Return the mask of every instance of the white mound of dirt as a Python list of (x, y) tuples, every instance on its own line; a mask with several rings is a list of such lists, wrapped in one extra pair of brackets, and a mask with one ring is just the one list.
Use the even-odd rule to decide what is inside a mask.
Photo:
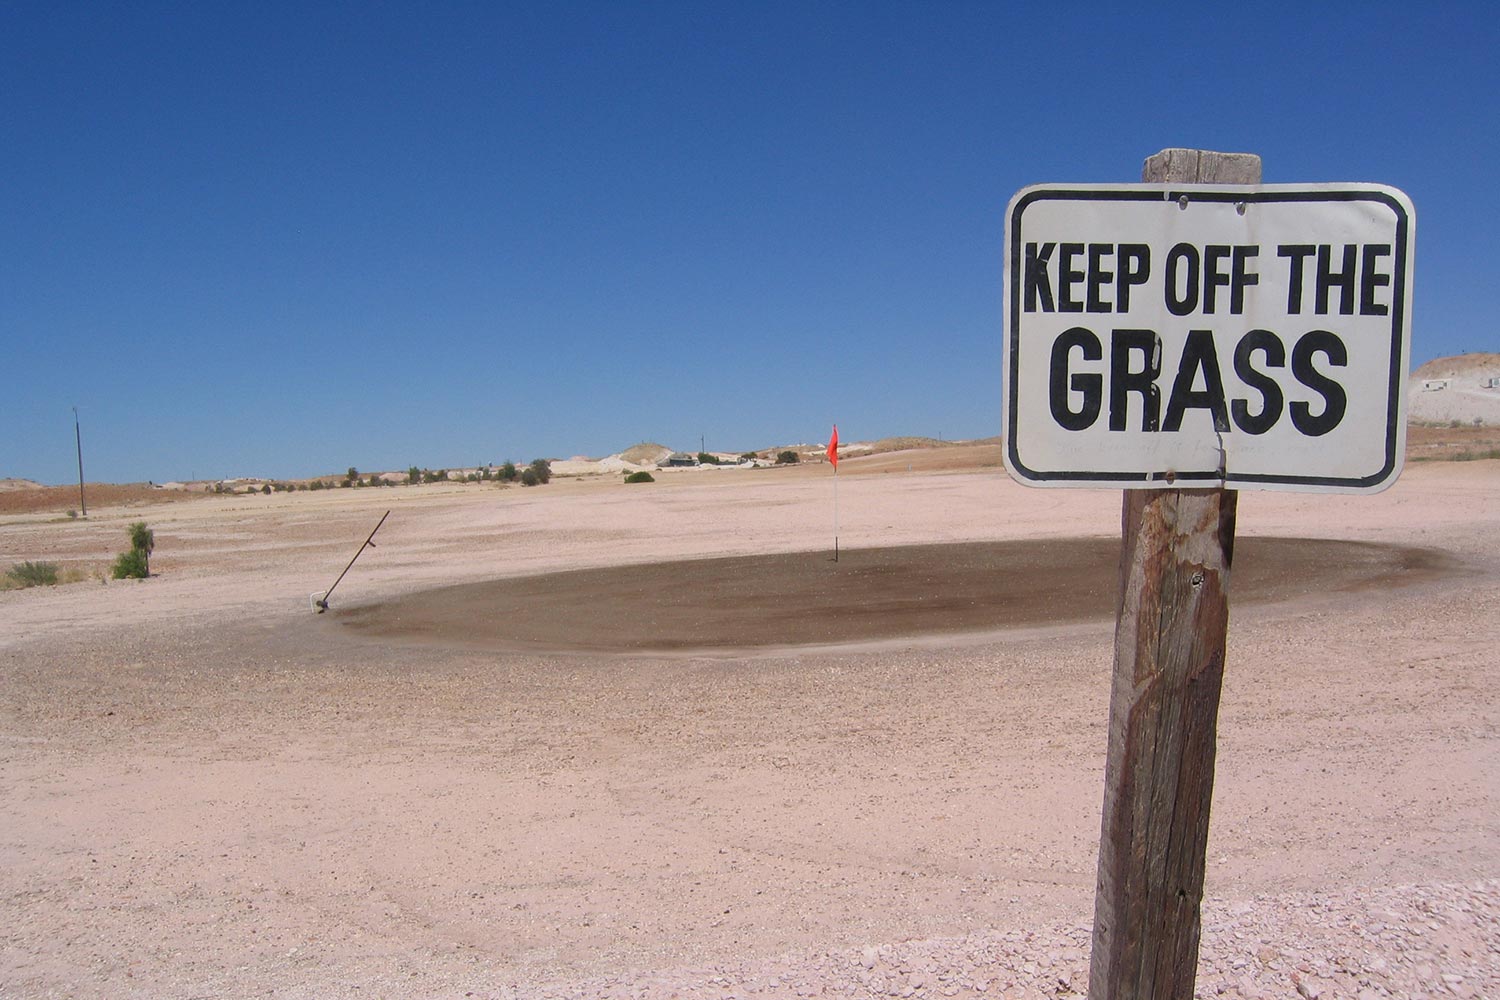
[(1500, 425), (1500, 366), (1500, 353), (1477, 352), (1457, 356), (1435, 359), (1421, 366), (1412, 373), (1408, 382), (1408, 418), (1413, 422), (1473, 424), (1477, 421), (1485, 425)]
[(672, 449), (654, 442), (641, 442), (629, 448), (615, 456), (625, 462), (637, 465), (652, 465), (662, 462), (673, 453)]

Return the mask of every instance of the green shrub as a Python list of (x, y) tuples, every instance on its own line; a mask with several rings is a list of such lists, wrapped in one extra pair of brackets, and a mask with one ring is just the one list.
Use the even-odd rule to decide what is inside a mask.
[(148, 557), (154, 550), (154, 533), (145, 522), (135, 522), (128, 528), (128, 535), (132, 549), (143, 551)]
[(741, 461), (747, 461), (751, 462), (756, 461), (759, 457), (756, 452), (746, 452), (741, 455)]
[(549, 460), (538, 458), (532, 461), (527, 469), (534, 474), (539, 483), (544, 484), (549, 482), (552, 474)]
[(779, 452), (776, 458), (776, 464), (796, 464), (800, 462), (800, 457), (795, 451), (789, 450)]
[(655, 481), (653, 476), (648, 471), (638, 471), (625, 475), (624, 482), (628, 484), (641, 483), (650, 483)]
[(146, 554), (141, 550), (135, 548), (119, 554), (112, 567), (112, 578), (117, 579), (143, 579), (149, 577), (149, 566)]
[(520, 479), (521, 485), (529, 487), (539, 485), (542, 481), (534, 468), (528, 466), (520, 475)]
[(154, 548), (154, 533), (145, 522), (136, 522), (129, 526), (128, 533), (131, 545), (130, 550), (118, 556), (112, 568), (112, 574), (115, 579), (138, 578), (146, 578), (150, 576), (149, 557)]
[(501, 482), (508, 483), (516, 481), (519, 475), (517, 468), (513, 462), (507, 461), (502, 466), (496, 476)]
[(1458, 453), (1453, 456), (1454, 461), (1462, 462), (1500, 458), (1500, 448), (1493, 448), (1476, 452), (1466, 450)]
[(720, 464), (719, 458), (711, 453), (700, 451), (697, 455), (697, 460), (700, 465), (716, 465)]
[(77, 510), (70, 509), (66, 512), (69, 519), (75, 519), (79, 516)]
[(22, 589), (38, 586), (51, 586), (57, 584), (59, 571), (56, 563), (24, 561), (13, 565), (5, 574), (6, 581), (14, 587)]

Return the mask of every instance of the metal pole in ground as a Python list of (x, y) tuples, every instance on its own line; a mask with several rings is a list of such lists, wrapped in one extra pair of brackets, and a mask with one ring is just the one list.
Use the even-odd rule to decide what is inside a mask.
[(319, 614), (329, 609), (328, 600), (334, 590), (367, 547), (374, 547), (373, 538), (388, 517), (391, 511), (387, 510), (375, 526), (334, 582), (321, 596), (314, 595), (313, 604)]

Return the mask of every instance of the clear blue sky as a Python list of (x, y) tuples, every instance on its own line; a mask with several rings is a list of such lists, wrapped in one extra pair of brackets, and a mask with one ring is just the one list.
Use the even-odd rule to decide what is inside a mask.
[(976, 438), (1000, 432), (1002, 214), (1011, 194), (1030, 182), (1137, 180), (1143, 157), (1168, 145), (1260, 153), (1267, 182), (1378, 181), (1405, 189), (1418, 209), (1412, 360), (1500, 347), (1495, 318), (1500, 21), (1491, 4), (1321, 4), (1163, 7), (988, 3), (697, 3), (6, 4), (0, 8), (0, 341), (5, 389), (0, 474), (64, 483), (74, 476), (72, 406), (81, 411), (88, 478), (117, 481), (455, 465), (617, 451), (641, 440), (728, 450), (823, 439), (835, 419), (845, 441), (902, 433)]

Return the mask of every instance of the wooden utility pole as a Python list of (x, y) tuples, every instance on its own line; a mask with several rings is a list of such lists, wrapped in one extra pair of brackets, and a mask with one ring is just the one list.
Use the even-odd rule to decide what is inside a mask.
[[(1126, 489), (1123, 495), (1120, 587), (1089, 992), (1090, 1000), (1192, 1000), (1200, 937), (1200, 909), (1214, 772), (1217, 716), (1223, 672), (1237, 495), (1232, 489)], [(1259, 156), (1169, 148), (1146, 160), (1142, 181), (1176, 183), (1260, 184)]]
[(80, 515), (86, 518), (87, 512), (84, 490), (84, 476), (81, 452), (81, 432), (79, 423), (77, 407), (73, 407), (75, 418), (75, 438), (79, 479)]

